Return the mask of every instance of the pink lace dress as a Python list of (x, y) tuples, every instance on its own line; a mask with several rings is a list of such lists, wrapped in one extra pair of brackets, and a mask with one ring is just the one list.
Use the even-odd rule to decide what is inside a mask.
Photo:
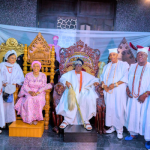
[[(16, 111), (17, 109), (17, 114), (21, 116), (23, 120), (23, 122), (27, 123), (31, 123), (31, 122), (36, 120), (38, 121), (43, 120), (43, 117), (42, 110), (45, 104), (45, 90), (52, 88), (52, 86), (51, 84), (47, 84), (47, 79), (45, 74), (40, 72), (39, 76), (38, 77), (34, 77), (33, 72), (31, 72), (26, 75), (24, 83), (18, 96), (20, 97), (15, 106)], [(40, 92), (40, 94), (36, 96), (32, 96), (28, 93), (29, 91), (38, 92)]]

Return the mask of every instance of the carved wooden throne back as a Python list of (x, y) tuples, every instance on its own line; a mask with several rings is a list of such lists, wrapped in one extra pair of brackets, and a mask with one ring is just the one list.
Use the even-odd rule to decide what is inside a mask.
[(98, 71), (98, 64), (100, 56), (100, 51), (97, 49), (93, 49), (88, 46), (85, 44), (80, 39), (77, 43), (72, 46), (71, 46), (68, 48), (61, 48), (60, 53), (59, 51), (60, 59), (60, 67), (59, 65), (60, 73), (61, 75), (65, 73), (74, 69), (73, 65), (74, 61), (75, 61), (79, 58), (80, 58), (84, 61), (84, 65), (82, 66), (83, 70), (84, 70), (88, 73), (92, 75), (96, 76)]
[(39, 32), (38, 34), (29, 46), (27, 49), (27, 45), (25, 45), (24, 56), (24, 72), (25, 76), (28, 72), (32, 71), (31, 64), (32, 62), (36, 60), (40, 62), (41, 62), (41, 71), (47, 75), (45, 76), (50, 76), (50, 82), (53, 82), (54, 76), (54, 72), (55, 64), (54, 66), (55, 58), (55, 50), (53, 46), (52, 49), (51, 49), (47, 42), (45, 40), (41, 33)]
[(3, 58), (8, 51), (11, 50), (15, 50), (17, 54), (17, 56), (18, 56), (24, 53), (24, 45), (22, 44), (18, 44), (18, 41), (17, 40), (13, 38), (9, 38), (6, 42), (7, 43), (1, 43), (0, 48), (0, 64), (3, 60)]

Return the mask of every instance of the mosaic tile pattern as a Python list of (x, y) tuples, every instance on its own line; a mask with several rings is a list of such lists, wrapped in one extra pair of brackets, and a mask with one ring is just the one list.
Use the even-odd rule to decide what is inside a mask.
[[(51, 127), (48, 131), (45, 131), (42, 137), (43, 138), (36, 138), (16, 137), (9, 137), (8, 134), (8, 130), (3, 130), (3, 132), (4, 133), (0, 134), (0, 150), (146, 150), (145, 145), (144, 146), (145, 142), (143, 136), (139, 136), (138, 139), (131, 141), (125, 141), (123, 138), (122, 140), (118, 140), (116, 136), (116, 132), (115, 132), (111, 134), (106, 134), (102, 135), (98, 134), (97, 133), (98, 139), (97, 143), (79, 143), (81, 142), (76, 143), (70, 142), (72, 143), (67, 143), (63, 142), (63, 138), (62, 134), (58, 135), (53, 132), (52, 131)], [(126, 132), (128, 131), (124, 132), (124, 138), (128, 133)]]
[(128, 31), (149, 32), (150, 30), (150, 0), (149, 2), (145, 0), (118, 0), (117, 2), (116, 17), (115, 30), (118, 31)]
[(36, 16), (37, 4), (37, 0), (0, 0), (0, 24), (13, 25), (17, 26), (32, 27), (36, 27)]
[(73, 18), (72, 18), (58, 17), (57, 22), (57, 29), (76, 29), (77, 21), (77, 19)]

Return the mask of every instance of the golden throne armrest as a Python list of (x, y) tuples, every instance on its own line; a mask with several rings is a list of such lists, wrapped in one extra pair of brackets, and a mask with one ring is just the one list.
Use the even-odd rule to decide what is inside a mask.
[(13, 95), (14, 95), (14, 103), (15, 105), (18, 97), (19, 87), (16, 87), (16, 90)]
[[(13, 95), (14, 97), (14, 106), (17, 102), (19, 90), (20, 88), (16, 86), (16, 90)], [(19, 116), (17, 116), (17, 112), (15, 110), (16, 116), (16, 120), (21, 120), (21, 117)]]

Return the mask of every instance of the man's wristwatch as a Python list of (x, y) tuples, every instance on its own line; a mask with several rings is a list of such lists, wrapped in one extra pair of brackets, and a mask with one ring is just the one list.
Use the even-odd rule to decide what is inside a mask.
[(114, 87), (118, 87), (118, 83), (116, 83), (118, 82), (114, 83)]

